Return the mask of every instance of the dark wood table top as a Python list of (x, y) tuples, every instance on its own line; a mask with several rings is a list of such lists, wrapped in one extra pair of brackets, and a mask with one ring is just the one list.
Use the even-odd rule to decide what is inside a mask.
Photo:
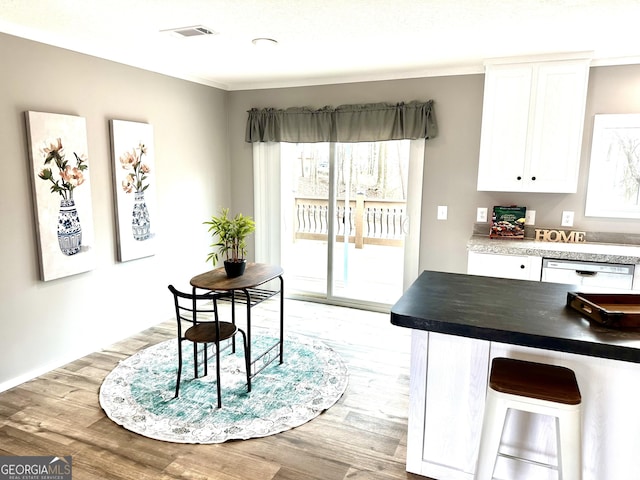
[(566, 305), (568, 291), (577, 291), (576, 285), (570, 285), (506, 279), (429, 271), (424, 271), (391, 309), (391, 323), (398, 326), (498, 342), (640, 363), (640, 329), (629, 330), (613, 329), (591, 321)]
[(262, 284), (279, 277), (284, 273), (280, 266), (257, 263), (247, 263), (245, 271), (242, 276), (231, 278), (227, 277), (224, 267), (220, 267), (193, 277), (189, 283), (194, 287), (209, 290), (219, 290), (224, 291), (239, 290), (257, 287)]

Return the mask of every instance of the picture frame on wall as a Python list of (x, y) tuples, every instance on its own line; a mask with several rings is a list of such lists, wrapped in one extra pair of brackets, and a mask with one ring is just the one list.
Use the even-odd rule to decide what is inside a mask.
[(640, 114), (595, 114), (585, 211), (585, 216), (620, 218), (640, 218)]
[(94, 233), (90, 175), (91, 171), (88, 153), (86, 119), (80, 116), (31, 111), (26, 111), (26, 119), (30, 168), (32, 175), (32, 189), (34, 201), (34, 210), (38, 241), (41, 280), (49, 281), (95, 269)]
[(156, 229), (157, 223), (155, 165), (153, 130), (151, 124), (113, 119), (110, 123), (114, 190), (118, 252), (118, 260), (122, 262), (154, 255), (156, 250)]

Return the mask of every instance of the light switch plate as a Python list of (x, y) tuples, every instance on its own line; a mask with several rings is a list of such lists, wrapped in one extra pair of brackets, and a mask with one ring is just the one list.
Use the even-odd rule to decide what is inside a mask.
[(447, 218), (447, 210), (448, 210), (447, 206), (438, 206), (437, 215), (437, 219), (440, 220), (446, 220)]
[(572, 211), (563, 211), (562, 215), (561, 226), (567, 227), (571, 227), (573, 226), (574, 218), (574, 212)]
[(477, 217), (476, 221), (480, 223), (481, 222), (486, 222), (488, 221), (487, 217), (488, 213), (488, 209), (486, 208), (477, 208)]
[(535, 217), (536, 211), (534, 210), (528, 210), (526, 211), (525, 224), (528, 225), (535, 225)]

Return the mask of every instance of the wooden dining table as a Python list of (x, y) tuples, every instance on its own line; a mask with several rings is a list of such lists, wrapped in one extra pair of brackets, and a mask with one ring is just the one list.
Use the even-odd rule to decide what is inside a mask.
[[(227, 276), (224, 267), (217, 268), (195, 276), (189, 281), (195, 294), (197, 289), (232, 294), (229, 296), (232, 306), (232, 323), (236, 322), (235, 303), (246, 304), (247, 340), (248, 356), (250, 360), (250, 377), (252, 378), (278, 358), (281, 365), (284, 360), (284, 287), (283, 270), (280, 266), (258, 263), (247, 263), (245, 271), (243, 275), (231, 278)], [(252, 322), (251, 309), (258, 304), (279, 294), (279, 337), (277, 342), (260, 352), (252, 353)], [(279, 282), (279, 289), (270, 289), (264, 288), (265, 284), (273, 280)], [(277, 351), (277, 355), (273, 354)]]

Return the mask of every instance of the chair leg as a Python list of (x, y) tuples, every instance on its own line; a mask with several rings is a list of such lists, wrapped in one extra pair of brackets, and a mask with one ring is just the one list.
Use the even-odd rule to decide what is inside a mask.
[(580, 411), (577, 409), (573, 412), (564, 413), (556, 417), (556, 428), (558, 459), (558, 476), (559, 480), (582, 479), (581, 438), (581, 424)]
[(251, 392), (251, 377), (250, 370), (251, 368), (250, 363), (250, 359), (248, 355), (247, 340), (246, 334), (243, 330), (239, 329), (237, 330), (242, 334), (243, 340), (243, 345), (245, 361), (245, 365), (247, 381), (248, 392)]
[(208, 344), (206, 343), (204, 343), (203, 357), (204, 369), (204, 376), (207, 376), (208, 374), (208, 357), (207, 350)]
[(178, 398), (179, 394), (179, 390), (181, 377), (182, 365), (182, 343), (181, 339), (178, 339), (178, 368), (175, 394), (174, 398)]
[(221, 379), (220, 356), (220, 346), (219, 342), (215, 342), (216, 352), (216, 380), (217, 390), (218, 408), (222, 408), (221, 395)]
[(198, 378), (198, 370), (197, 351), (197, 343), (195, 342), (193, 342), (193, 347), (194, 367), (194, 378)]
[(478, 456), (477, 466), (474, 479), (479, 480), (491, 480), (493, 476), (505, 421), (508, 408), (506, 402), (502, 399), (500, 399), (489, 390), (487, 394)]

